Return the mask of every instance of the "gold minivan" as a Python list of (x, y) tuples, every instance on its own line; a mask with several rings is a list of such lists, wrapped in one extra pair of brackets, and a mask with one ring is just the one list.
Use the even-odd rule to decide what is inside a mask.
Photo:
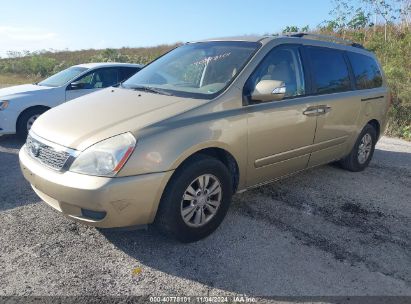
[(233, 194), (309, 168), (336, 161), (349, 171), (360, 171), (367, 167), (373, 155), (375, 144), (386, 127), (390, 96), (379, 64), (374, 55), (357, 44), (324, 36), (300, 34), (286, 36), (246, 37), (210, 40), (184, 44), (157, 59), (121, 85), (79, 98), (47, 111), (36, 120), (20, 153), (21, 168), (25, 177), (42, 200), (63, 214), (82, 223), (103, 228), (139, 226), (153, 223), (163, 231), (183, 242), (195, 241), (207, 236), (219, 226), (226, 214)]

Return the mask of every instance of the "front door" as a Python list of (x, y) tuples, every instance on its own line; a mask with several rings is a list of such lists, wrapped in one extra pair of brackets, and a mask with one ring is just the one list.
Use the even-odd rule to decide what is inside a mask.
[(247, 81), (244, 90), (245, 97), (249, 96), (259, 82), (263, 80), (276, 80), (285, 84), (286, 90), (284, 99), (279, 101), (260, 102), (249, 100), (248, 105), (248, 152), (247, 185), (251, 186), (271, 180), (306, 168), (308, 163), (316, 129), (316, 116), (309, 114), (311, 103), (315, 98), (305, 96), (306, 92), (305, 78), (301, 62), (300, 47), (293, 45), (285, 45), (273, 49), (262, 61)]

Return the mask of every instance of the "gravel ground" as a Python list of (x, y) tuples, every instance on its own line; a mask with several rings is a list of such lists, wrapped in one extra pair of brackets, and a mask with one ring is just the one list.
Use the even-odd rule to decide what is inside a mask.
[(22, 144), (14, 137), (0, 137), (0, 295), (222, 295), (245, 294), (252, 296), (388, 295), (411, 295), (411, 143), (391, 138), (381, 138), (369, 168), (360, 173), (350, 173), (332, 165), (319, 167), (270, 185), (236, 195), (227, 217), (220, 228), (208, 238), (193, 244), (180, 244), (165, 238), (152, 231), (107, 231), (86, 227), (65, 218), (40, 201), (23, 178), (18, 165), (18, 149)]

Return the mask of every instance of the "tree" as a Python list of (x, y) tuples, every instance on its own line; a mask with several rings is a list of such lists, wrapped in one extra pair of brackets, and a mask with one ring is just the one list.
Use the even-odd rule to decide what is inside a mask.
[[(387, 27), (389, 23), (392, 23), (398, 19), (401, 12), (401, 8), (396, 8), (396, 3), (397, 5), (403, 2), (408, 2), (410, 1), (392, 0), (361, 0), (366, 4), (370, 5), (376, 17), (379, 16), (383, 18), (384, 22), (384, 40), (386, 41), (388, 40), (387, 33)], [(377, 22), (375, 22), (374, 27), (375, 27)]]
[(333, 2), (334, 6), (332, 11), (330, 11), (330, 15), (334, 16), (334, 19), (332, 21), (328, 21), (328, 27), (330, 27), (335, 31), (342, 34), (343, 38), (345, 38), (346, 30), (348, 26), (348, 24), (352, 18), (352, 15), (354, 10), (354, 6), (352, 5), (350, 0), (344, 0), (340, 1), (336, 0), (331, 1)]
[(283, 29), (283, 33), (286, 33), (299, 32), (299, 27), (294, 25), (290, 25), (292, 26), (286, 26), (284, 30)]
[(302, 33), (303, 32), (308, 32), (310, 30), (309, 25), (307, 25), (301, 28)]
[(406, 26), (405, 27), (405, 28), (409, 28), (411, 23), (411, 0), (404, 0), (400, 1), (400, 16), (402, 25)]
[(282, 32), (285, 33), (289, 33), (304, 32), (308, 32), (309, 30), (309, 25), (304, 26), (300, 28), (298, 26), (292, 25), (290, 26), (286, 26), (283, 30)]
[(348, 27), (355, 30), (364, 28), (369, 24), (370, 20), (370, 14), (365, 13), (361, 8), (357, 8), (354, 15), (350, 21), (347, 24)]

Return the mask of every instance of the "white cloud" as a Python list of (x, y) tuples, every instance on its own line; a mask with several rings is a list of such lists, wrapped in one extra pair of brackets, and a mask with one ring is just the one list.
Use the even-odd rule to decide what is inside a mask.
[(64, 40), (60, 38), (58, 34), (49, 30), (40, 28), (19, 27), (9, 26), (0, 26), (0, 56), (5, 56), (8, 51), (20, 51), (27, 50), (32, 51), (51, 48), (56, 49), (61, 49), (65, 48)]
[(36, 41), (41, 41), (45, 39), (50, 39), (55, 38), (58, 34), (51, 32), (44, 32), (43, 30), (34, 28), (22, 28), (7, 26), (0, 26), (0, 39), (4, 38), (13, 40), (18, 41), (27, 41), (31, 42)]

